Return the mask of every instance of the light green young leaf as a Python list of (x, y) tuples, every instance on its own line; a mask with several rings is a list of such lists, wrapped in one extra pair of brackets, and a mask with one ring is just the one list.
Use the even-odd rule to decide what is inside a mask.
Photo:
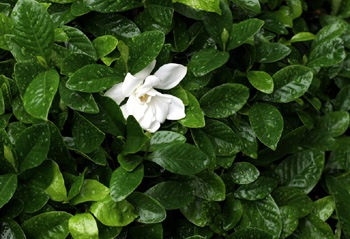
[(273, 79), (269, 74), (264, 71), (250, 71), (247, 73), (247, 77), (252, 86), (258, 90), (262, 92), (267, 94), (271, 94), (273, 92), (274, 88), (274, 84)]
[(85, 238), (94, 239), (98, 239), (98, 229), (97, 224), (93, 216), (89, 213), (78, 213), (71, 217), (70, 217), (68, 225), (69, 229), (69, 231), (74, 239), (87, 239)]
[(195, 0), (172, 0), (173, 3), (181, 3), (186, 5), (197, 10), (201, 10), (209, 12), (215, 12), (219, 14), (220, 16), (221, 12), (220, 5), (220, 1), (218, 0), (207, 1)]

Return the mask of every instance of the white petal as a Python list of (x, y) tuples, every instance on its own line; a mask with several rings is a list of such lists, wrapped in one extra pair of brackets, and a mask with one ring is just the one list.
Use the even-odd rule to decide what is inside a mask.
[(109, 97), (113, 99), (118, 105), (125, 99), (125, 97), (122, 92), (122, 87), (123, 83), (118, 83), (113, 86), (108, 90), (106, 91), (104, 95)]
[(129, 73), (128, 72), (123, 82), (122, 87), (122, 93), (124, 97), (128, 97), (135, 91), (137, 87), (141, 85), (143, 81), (143, 79), (138, 79), (138, 78), (134, 76)]
[(187, 67), (184, 66), (180, 64), (170, 63), (162, 66), (153, 74), (158, 77), (161, 81), (160, 83), (155, 86), (155, 88), (167, 90), (172, 88), (179, 84), (179, 83), (185, 76), (187, 72)]
[(147, 93), (148, 91), (153, 90), (153, 87), (158, 84), (159, 84), (160, 80), (161, 81), (158, 77), (151, 75), (145, 78), (144, 84), (143, 84), (138, 88), (136, 93), (138, 97), (139, 97)]
[(146, 77), (150, 75), (150, 74), (154, 68), (156, 63), (156, 60), (153, 60), (152, 62), (139, 72), (133, 75), (138, 79), (141, 79), (143, 81)]
[(145, 113), (141, 119), (139, 120), (138, 121), (142, 128), (146, 130), (149, 129), (152, 124), (156, 121), (154, 115), (154, 108), (149, 105), (146, 110)]
[(156, 121), (154, 121), (148, 129), (144, 129), (147, 131), (151, 133), (153, 133), (157, 131), (160, 127), (160, 123)]
[(169, 112), (167, 116), (167, 119), (170, 120), (178, 120), (183, 118), (186, 116), (185, 111), (185, 107), (181, 99), (178, 98), (174, 96), (168, 95), (165, 96), (171, 97), (172, 101), (170, 105), (169, 106)]
[(152, 98), (152, 101), (149, 103), (152, 103), (155, 110), (155, 118), (158, 122), (162, 123), (166, 120), (167, 116), (169, 113), (170, 108), (169, 104), (170, 105), (172, 101), (168, 98), (164, 97), (163, 98), (161, 94)]
[(148, 107), (148, 105), (147, 104), (143, 104), (138, 101), (134, 94), (130, 96), (126, 104), (127, 110), (129, 114), (134, 116), (137, 121), (139, 121), (144, 115)]
[(122, 112), (125, 119), (127, 119), (130, 114), (129, 113), (127, 110), (127, 108), (126, 104), (125, 104), (120, 107), (120, 108)]

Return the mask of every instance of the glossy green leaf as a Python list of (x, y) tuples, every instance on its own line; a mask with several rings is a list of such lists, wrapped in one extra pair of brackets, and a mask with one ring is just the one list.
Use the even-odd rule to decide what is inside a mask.
[(50, 144), (50, 133), (47, 125), (43, 124), (38, 124), (30, 127), (24, 130), (19, 136), (16, 142), (16, 150), (18, 154), (19, 164), (20, 162), (19, 171), (22, 172), (26, 170), (33, 168), (40, 165), (46, 158), (49, 150)]
[(219, 0), (215, 0), (207, 2), (205, 2), (198, 0), (172, 0), (173, 3), (181, 3), (186, 5), (197, 10), (201, 10), (209, 12), (215, 12), (221, 15), (220, 2)]
[(70, 76), (78, 70), (84, 66), (95, 63), (95, 60), (85, 54), (81, 53), (72, 53), (63, 59), (60, 63), (60, 73), (67, 76)]
[(327, 132), (333, 137), (336, 137), (342, 135), (348, 129), (349, 125), (349, 113), (344, 111), (335, 111), (329, 113), (325, 115), (319, 120), (318, 124), (318, 128)]
[(21, 95), (23, 97), (24, 94), (32, 80), (41, 72), (43, 71), (43, 68), (38, 63), (34, 62), (19, 62), (15, 64), (14, 69), (14, 77)]
[(257, 154), (258, 148), (258, 144), (255, 133), (254, 132), (251, 126), (247, 122), (243, 121), (241, 121), (239, 125), (235, 125), (234, 124), (233, 129), (236, 134), (240, 138), (242, 149), (241, 151), (246, 155), (250, 157), (255, 159), (259, 156)]
[(249, 238), (249, 237), (257, 239), (271, 239), (275, 238), (270, 234), (264, 230), (263, 230), (256, 228), (251, 227), (253, 228), (248, 227), (248, 228), (238, 230), (228, 236), (227, 239), (234, 239)]
[(283, 118), (281, 114), (277, 108), (272, 105), (264, 103), (256, 103), (250, 108), (249, 113), (249, 120), (253, 130), (260, 141), (267, 146), (273, 150), (275, 150), (282, 134), (284, 123)]
[(17, 186), (17, 176), (14, 174), (3, 174), (5, 175), (0, 175), (0, 194), (2, 195), (0, 199), (0, 208), (2, 208), (12, 197), (16, 190)]
[(325, 161), (325, 157), (324, 152), (313, 150), (306, 150), (291, 156), (282, 161), (276, 168), (274, 172), (279, 176), (280, 180), (280, 185), (299, 188), (303, 190), (305, 193), (309, 193), (316, 185), (320, 179), (323, 171)]
[(198, 198), (188, 205), (180, 209), (182, 213), (186, 218), (188, 220), (197, 226), (202, 227), (207, 226), (220, 211), (220, 206), (216, 202), (208, 201), (201, 199)]
[(258, 169), (252, 164), (247, 162), (238, 162), (240, 163), (235, 163), (232, 168), (231, 174), (230, 174), (234, 183), (239, 184), (248, 184), (253, 182), (259, 177), (260, 173)]
[(44, 190), (50, 196), (51, 200), (55, 201), (60, 202), (66, 201), (66, 193), (67, 195), (64, 179), (59, 167), (57, 163), (51, 160), (45, 160), (40, 166), (28, 172), (34, 174), (29, 178), (29, 183)]
[(125, 2), (121, 0), (114, 1), (106, 0), (108, 1), (100, 0), (83, 0), (84, 4), (90, 8), (91, 9), (95, 11), (103, 13), (122, 12), (131, 9), (136, 8), (141, 6), (141, 2), (134, 0), (128, 1), (126, 4)]
[(1, 215), (0, 218), (3, 221), (10, 221), (15, 218), (21, 214), (24, 208), (24, 203), (19, 199), (15, 197), (12, 197), (10, 201), (3, 206), (0, 210)]
[(92, 64), (84, 66), (71, 75), (69, 79), (66, 84), (66, 85), (70, 90), (74, 90), (88, 93), (99, 92), (108, 89), (117, 83), (121, 82), (123, 79), (122, 77), (118, 76), (117, 72), (112, 68), (103, 65), (97, 64)]
[(203, 172), (198, 174), (197, 174), (193, 180), (191, 180), (191, 184), (195, 191), (196, 196), (204, 199), (210, 201), (223, 201), (225, 198), (226, 192), (226, 188), (224, 183), (220, 177), (216, 174), (213, 172)]
[(335, 202), (332, 196), (330, 195), (319, 199), (314, 202), (314, 207), (311, 213), (311, 215), (313, 215), (317, 217), (323, 221), (325, 221), (332, 216), (335, 210)]
[(243, 215), (245, 215), (247, 221), (242, 220), (240, 225), (242, 228), (249, 227), (260, 229), (270, 234), (275, 238), (279, 238), (282, 230), (281, 214), (279, 209), (273, 198), (270, 195), (265, 198), (261, 200), (251, 201), (242, 201), (243, 209)]
[(118, 158), (118, 161), (121, 167), (125, 168), (123, 169), (129, 172), (133, 171), (136, 167), (142, 163), (144, 159), (142, 156), (134, 154), (132, 155), (125, 155), (119, 154), (117, 158)]
[[(14, 37), (13, 39), (18, 46), (22, 48), (22, 54), (34, 57), (42, 57), (48, 61), (51, 55), (53, 45), (54, 37), (54, 30), (52, 21), (49, 15), (44, 6), (37, 2), (33, 0), (22, 0), (18, 1), (15, 7), (12, 12), (13, 27), (14, 27), (13, 31)], [(39, 22), (42, 24), (37, 24)]]
[(26, 235), (28, 239), (43, 239), (48, 238), (59, 239), (63, 239), (67, 237), (69, 233), (68, 226), (68, 221), (71, 216), (69, 213), (65, 212), (55, 211), (50, 211), (52, 212), (47, 212), (36, 215), (25, 221), (23, 223), (21, 226)]
[(313, 76), (311, 69), (303, 66), (299, 66), (289, 66), (283, 68), (273, 75), (274, 85), (274, 90), (272, 94), (265, 98), (275, 102), (282, 103), (287, 103), (296, 99), (300, 97), (306, 93), (312, 82)]
[(152, 136), (150, 140), (150, 146), (149, 151), (153, 151), (164, 148), (173, 144), (180, 144), (185, 143), (186, 139), (183, 135), (172, 131), (156, 131)]
[(206, 115), (212, 118), (225, 118), (236, 113), (238, 111), (244, 106), (247, 101), (249, 97), (249, 89), (243, 85), (239, 84), (227, 83), (229, 84), (223, 84), (212, 89), (207, 92), (200, 100), (201, 107)]
[(79, 194), (83, 185), (84, 181), (84, 174), (80, 174), (79, 176), (76, 176), (74, 182), (72, 183), (68, 193), (67, 199), (70, 200)]
[(233, 24), (233, 25), (228, 42), (228, 50), (231, 50), (236, 48), (245, 43), (257, 34), (258, 32), (264, 24), (264, 21), (261, 20), (256, 18), (252, 18), (240, 22), (236, 24)]
[(157, 23), (168, 26), (172, 24), (173, 18), (174, 9), (173, 8), (170, 0), (161, 1), (157, 1), (153, 0), (154, 1), (148, 1), (146, 2), (147, 6), (147, 9), (150, 15)]
[(258, 0), (247, 1), (243, 0), (233, 0), (234, 3), (243, 8), (247, 10), (251, 11), (255, 13), (260, 13), (260, 8), (261, 10), (260, 4)]
[(167, 210), (179, 209), (187, 205), (194, 200), (194, 193), (192, 192), (192, 188), (189, 184), (185, 182), (169, 181), (165, 181), (160, 183), (159, 183), (152, 187), (148, 189), (145, 193), (160, 202), (163, 207)]
[(274, 84), (273, 79), (269, 74), (264, 71), (250, 71), (247, 73), (247, 77), (251, 85), (258, 90), (262, 92), (267, 94), (271, 94), (273, 92), (274, 88)]
[(149, 196), (143, 193), (137, 192), (133, 192), (132, 194), (128, 196), (127, 200), (135, 207), (135, 211), (138, 216), (137, 220), (138, 222), (147, 224), (154, 223), (159, 223), (163, 221), (166, 217), (166, 212), (162, 205), (156, 200)]
[(90, 153), (94, 151), (103, 141), (105, 137), (105, 134), (96, 127), (89, 121), (81, 115), (75, 111), (74, 115), (72, 129), (72, 133), (74, 140), (75, 145), (77, 148), (85, 153)]
[(214, 162), (216, 156), (215, 149), (211, 140), (201, 129), (191, 130), (192, 137), (196, 146), (206, 154), (209, 158), (211, 162), (210, 163), (209, 168), (211, 167)]
[(205, 169), (209, 165), (209, 160), (207, 156), (200, 150), (194, 146), (186, 143), (182, 144), (177, 144), (171, 145), (161, 149), (155, 151), (147, 156), (147, 159), (163, 167), (167, 170), (171, 172), (183, 175), (193, 175), (198, 173)]
[(287, 56), (291, 53), (291, 49), (283, 44), (271, 42), (265, 42), (258, 45), (256, 47), (256, 61), (263, 63), (270, 63), (275, 62), (284, 58)]
[(111, 177), (110, 184), (110, 195), (112, 199), (116, 202), (123, 200), (137, 188), (141, 182), (143, 178), (144, 174), (144, 170), (143, 165), (141, 165), (137, 167), (137, 168), (130, 172), (127, 171), (122, 167), (117, 168), (113, 173)]
[(85, 179), (82, 186), (79, 194), (73, 198), (70, 202), (72, 205), (76, 205), (80, 203), (91, 201), (97, 201), (101, 200), (106, 197), (109, 193), (110, 192), (109, 188), (108, 188), (99, 182), (95, 180), (91, 179)]
[(118, 41), (114, 36), (108, 35), (106, 35), (95, 38), (92, 42), (96, 50), (97, 56), (97, 58), (100, 58), (105, 56), (112, 52), (117, 47)]
[(204, 133), (208, 136), (212, 143), (214, 147), (216, 155), (219, 156), (230, 156), (240, 151), (241, 145), (240, 139), (238, 137), (229, 126), (219, 121), (215, 120), (207, 120), (206, 122), (206, 126), (202, 129)]
[(187, 90), (186, 92), (188, 100), (188, 105), (185, 107), (185, 111), (186, 117), (178, 121), (184, 126), (190, 128), (199, 128), (204, 127), (205, 123), (204, 114), (197, 99), (190, 93)]
[(129, 72), (133, 74), (137, 73), (143, 69), (148, 65), (157, 57), (161, 50), (165, 41), (165, 37), (163, 33), (159, 31), (148, 31), (150, 32), (145, 32), (136, 37), (133, 42), (130, 46), (130, 54), (128, 63), (129, 65)]
[(125, 226), (131, 223), (138, 216), (134, 212), (134, 208), (128, 201), (124, 200), (117, 202), (113, 201), (111, 197), (107, 196), (104, 199), (94, 203), (91, 205), (90, 210), (95, 217), (103, 224), (107, 226), (116, 226), (118, 227)]
[(93, 45), (89, 39), (83, 32), (78, 29), (77, 28), (64, 25), (60, 27), (67, 35), (69, 37), (69, 41), (66, 43), (66, 47), (75, 53), (80, 53), (85, 54), (92, 58), (92, 59), (97, 60), (97, 56), (96, 51)]
[(89, 93), (80, 92), (71, 90), (67, 88), (65, 84), (61, 80), (59, 87), (59, 91), (61, 98), (62, 101), (69, 107), (75, 110), (82, 112), (94, 114), (92, 113), (98, 113), (99, 109), (92, 95)]
[(190, 71), (195, 75), (193, 76), (201, 76), (205, 75), (222, 66), (227, 62), (229, 58), (229, 54), (226, 52), (222, 52), (218, 50), (210, 48), (206, 49), (204, 49), (199, 51), (192, 56), (190, 62), (188, 63), (188, 67)]
[(17, 197), (23, 201), (24, 205), (23, 212), (28, 213), (33, 213), (38, 211), (47, 203), (50, 198), (50, 196), (42, 189), (37, 187), (31, 186), (25, 186), (18, 189), (16, 196)]
[(11, 238), (21, 239), (25, 239), (27, 238), (22, 229), (18, 223), (14, 221), (6, 221), (8, 222), (2, 221), (0, 224), (1, 231), (0, 232), (0, 238), (13, 239)]
[(307, 238), (319, 238), (332, 239), (334, 238), (334, 234), (331, 228), (328, 224), (324, 222), (320, 219), (312, 215), (309, 215), (309, 216), (301, 220), (299, 224), (299, 229), (301, 233), (299, 234), (298, 238), (306, 239)]
[(239, 187), (237, 189), (233, 194), (236, 198), (248, 200), (257, 200), (265, 198), (268, 195), (276, 188), (278, 181), (275, 179), (270, 177), (260, 176), (258, 179), (253, 182), (249, 184), (242, 185)]
[(127, 119), (126, 125), (126, 129), (127, 137), (122, 152), (123, 155), (132, 154), (137, 152), (142, 149), (145, 144), (148, 140), (149, 138), (144, 134), (143, 130), (139, 124), (133, 116), (129, 116)]
[(315, 35), (309, 32), (300, 32), (296, 34), (288, 41), (291, 43), (301, 42), (314, 40), (316, 37)]
[(70, 218), (68, 226), (69, 226), (69, 231), (74, 239), (83, 239), (87, 238), (92, 239), (98, 239), (98, 229), (97, 224), (93, 216), (89, 213), (78, 213)]
[(44, 72), (43, 72), (36, 76), (31, 82), (25, 92), (23, 97), (23, 101), (25, 109), (29, 114), (36, 118), (47, 120), (48, 114), (53, 100), (55, 95), (58, 88), (60, 76), (55, 70), (49, 70)]
[(313, 208), (313, 203), (311, 199), (300, 189), (291, 187), (279, 187), (273, 191), (272, 195), (279, 207), (286, 206), (291, 206), (296, 208), (298, 213), (298, 218), (301, 218), (309, 214)]
[(299, 224), (298, 215), (297, 209), (295, 207), (291, 206), (283, 206), (281, 207), (280, 207), (282, 222), (282, 229), (281, 238), (285, 238), (291, 235), (297, 228)]
[(243, 208), (240, 200), (234, 198), (233, 194), (229, 194), (226, 196), (225, 203), (223, 206), (223, 228), (226, 232), (234, 228), (240, 220), (242, 216), (243, 212)]

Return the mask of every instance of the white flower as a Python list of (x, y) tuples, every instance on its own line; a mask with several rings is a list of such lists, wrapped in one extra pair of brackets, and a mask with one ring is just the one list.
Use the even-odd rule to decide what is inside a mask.
[(156, 62), (154, 59), (149, 65), (139, 72), (134, 75), (127, 73), (124, 81), (115, 85), (104, 94), (111, 98), (120, 105), (128, 96), (126, 103), (121, 106), (121, 109), (125, 118), (127, 118), (130, 114), (134, 116), (144, 130), (152, 133), (158, 130), (160, 126), (166, 119), (171, 120), (178, 120), (185, 117), (185, 107), (181, 99), (171, 95), (159, 93), (156, 89), (168, 90), (176, 86), (185, 76), (187, 72), (187, 67), (179, 64), (171, 63), (163, 65), (152, 75), (150, 75), (155, 66)]

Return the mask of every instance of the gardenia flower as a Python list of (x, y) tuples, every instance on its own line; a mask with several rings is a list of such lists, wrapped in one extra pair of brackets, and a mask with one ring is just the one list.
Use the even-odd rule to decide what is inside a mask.
[(104, 94), (111, 98), (120, 105), (124, 100), (124, 99), (128, 97), (126, 103), (121, 106), (121, 109), (125, 118), (127, 118), (130, 114), (134, 116), (144, 130), (152, 133), (158, 130), (160, 126), (166, 119), (171, 120), (178, 120), (185, 117), (185, 108), (182, 100), (174, 96), (167, 94), (163, 94), (155, 89), (168, 90), (176, 86), (185, 76), (187, 72), (187, 67), (179, 64), (171, 63), (163, 65), (152, 75), (150, 75), (155, 66), (156, 61), (154, 60), (142, 70), (134, 75), (127, 73), (124, 81), (115, 85)]

